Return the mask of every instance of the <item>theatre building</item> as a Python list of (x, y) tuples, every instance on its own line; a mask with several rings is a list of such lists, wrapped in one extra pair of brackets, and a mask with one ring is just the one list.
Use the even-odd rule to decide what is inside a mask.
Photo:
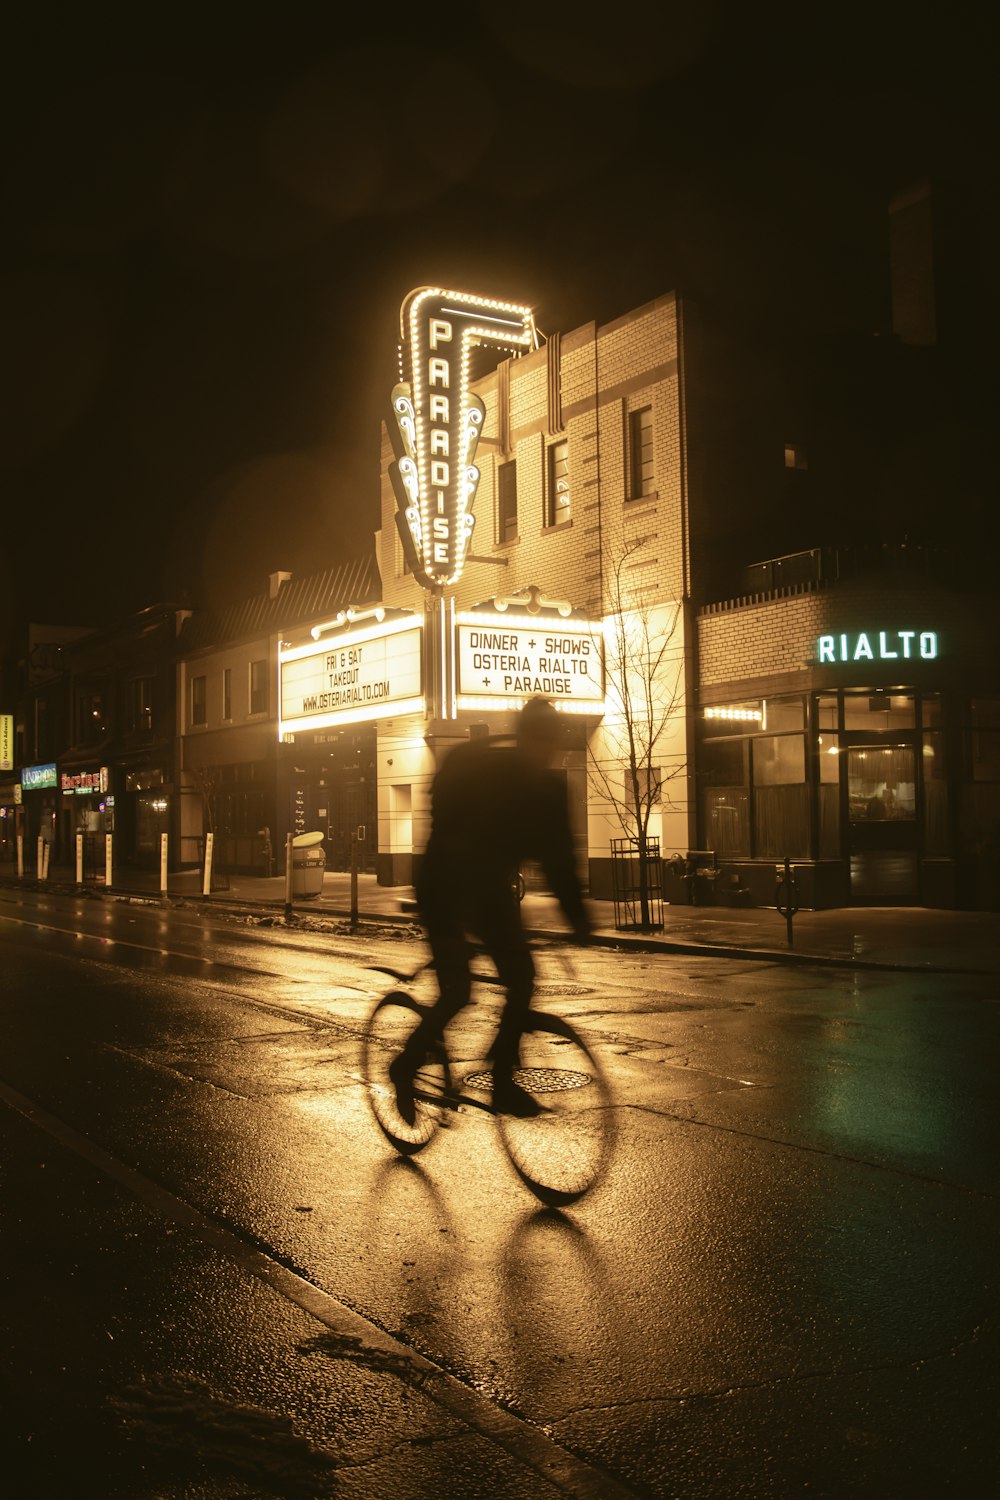
[[(582, 872), (594, 896), (612, 895), (612, 840), (635, 831), (634, 802), (642, 799), (665, 862), (667, 899), (772, 905), (777, 862), (794, 862), (801, 905), (885, 904), (988, 905), (996, 898), (1000, 801), (1000, 691), (992, 648), (998, 619), (994, 594), (976, 592), (960, 564), (941, 565), (925, 547), (838, 545), (834, 521), (851, 537), (870, 529), (874, 504), (857, 472), (845, 468), (839, 430), (829, 434), (827, 482), (846, 498), (837, 512), (810, 488), (794, 360), (786, 382), (761, 380), (759, 350), (729, 347), (684, 299), (669, 293), (612, 321), (538, 339), (529, 309), (469, 294), (424, 287), (402, 304), (400, 372), (382, 435), (379, 601), (289, 630), (279, 649), (278, 736), (286, 752), (364, 727), (374, 733), (378, 877), (385, 884), (410, 884), (429, 832), (431, 779), (450, 747), (473, 736), (511, 734), (522, 703), (543, 693), (566, 715), (567, 735), (562, 761)], [(713, 875), (696, 883), (679, 878), (692, 859)], [(630, 757), (636, 728), (648, 754)], [(825, 451), (817, 418), (814, 452)]]
[[(595, 892), (609, 892), (609, 839), (622, 831), (614, 803), (626, 797), (620, 750), (624, 721), (613, 692), (614, 642), (608, 614), (617, 603), (657, 647), (654, 693), (662, 720), (656, 771), (667, 791), (653, 813), (650, 831), (672, 849), (689, 846), (685, 697), (685, 523), (676, 300), (670, 295), (599, 329), (593, 323), (537, 347), (527, 310), (449, 292), (435, 295), (421, 325), (420, 293), (410, 299), (402, 321), (410, 390), (393, 398), (401, 434), (383, 429), (381, 527), (377, 539), (382, 585), (381, 609), (290, 634), (281, 660), (281, 737), (297, 747), (301, 737), (370, 722), (377, 730), (378, 874), (385, 884), (408, 884), (429, 833), (431, 777), (450, 747), (474, 734), (509, 735), (521, 704), (541, 692), (567, 715), (567, 746), (562, 760), (583, 874)], [(502, 344), (505, 318), (524, 346), (467, 386), (464, 406), (461, 322), (473, 315)], [(447, 430), (447, 414), (421, 434), (435, 391), (452, 399), (451, 416), (475, 425), (475, 507), (454, 492), (455, 468), (471, 468), (468, 434)], [(423, 357), (431, 387), (420, 388)]]

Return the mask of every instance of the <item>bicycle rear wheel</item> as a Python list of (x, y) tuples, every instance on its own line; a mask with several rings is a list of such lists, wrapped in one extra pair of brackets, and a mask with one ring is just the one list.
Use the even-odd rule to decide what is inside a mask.
[(423, 1014), (423, 1008), (407, 993), (399, 991), (389, 994), (379, 1001), (370, 1017), (363, 1041), (363, 1071), (372, 1112), (384, 1136), (400, 1154), (410, 1157), (426, 1147), (442, 1123), (450, 1088), (450, 1070), (443, 1044), (438, 1044), (414, 1078), (415, 1119), (412, 1124), (405, 1120), (397, 1107), (395, 1086), (389, 1076), (388, 1068), (416, 1027)]
[(601, 1178), (613, 1149), (613, 1113), (609, 1086), (599, 1063), (575, 1028), (565, 1018), (531, 1011), (528, 1027), (521, 1037), (520, 1062), (513, 1079), (532, 1095), (540, 1107), (539, 1115), (525, 1118), (503, 1114), (498, 1115), (503, 1143), (515, 1171), (528, 1188), (547, 1206), (563, 1206), (579, 1200)]

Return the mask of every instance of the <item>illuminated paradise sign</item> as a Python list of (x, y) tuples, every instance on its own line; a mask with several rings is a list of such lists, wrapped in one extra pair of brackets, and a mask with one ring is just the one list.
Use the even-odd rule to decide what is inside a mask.
[(474, 523), (472, 508), (480, 474), (473, 461), (485, 416), (484, 403), (470, 391), (470, 356), (473, 346), (484, 344), (511, 351), (535, 348), (537, 337), (530, 308), (474, 295), (425, 287), (410, 293), (401, 308), (401, 380), (392, 393), (394, 424), (389, 425), (396, 461), (389, 470), (399, 509), (397, 524), (408, 561), (419, 581), (430, 588), (453, 585), (462, 573)]
[(420, 711), (424, 708), (422, 684), (422, 622), (410, 614), (401, 618), (343, 630), (301, 646), (282, 648), (279, 657), (280, 689), (279, 739), (290, 733)]
[(604, 712), (604, 676), (600, 624), (587, 621), (497, 614), (464, 613), (457, 616), (458, 709), (512, 708), (534, 696), (545, 696), (563, 711), (596, 714)]
[(938, 655), (938, 637), (936, 632), (908, 630), (888, 631), (883, 630), (875, 632), (844, 633), (819, 636), (817, 646), (818, 662), (823, 663), (865, 661), (935, 659)]

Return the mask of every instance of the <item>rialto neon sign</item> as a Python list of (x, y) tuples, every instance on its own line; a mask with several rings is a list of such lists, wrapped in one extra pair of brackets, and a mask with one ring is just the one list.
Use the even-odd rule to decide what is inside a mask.
[(848, 633), (823, 635), (818, 638), (818, 662), (823, 663), (866, 661), (936, 659), (939, 653), (937, 632), (907, 630)]
[(454, 585), (462, 573), (474, 524), (472, 508), (480, 474), (473, 461), (485, 417), (484, 403), (470, 389), (470, 357), (473, 346), (486, 344), (514, 352), (534, 347), (538, 341), (530, 308), (441, 288), (420, 288), (409, 294), (401, 308), (401, 380), (392, 393), (394, 425), (389, 426), (396, 460), (389, 470), (399, 509), (397, 524), (409, 564), (420, 582), (431, 588)]

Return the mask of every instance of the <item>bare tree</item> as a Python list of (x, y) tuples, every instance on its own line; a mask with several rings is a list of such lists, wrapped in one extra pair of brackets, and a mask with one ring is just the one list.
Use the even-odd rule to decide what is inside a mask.
[[(219, 768), (210, 766), (188, 767), (188, 773), (201, 800), (203, 812), (203, 829), (206, 836), (211, 832), (214, 846), (217, 842), (214, 837), (217, 831), (217, 800), (220, 783)], [(229, 881), (222, 869), (221, 862), (218, 858), (219, 852), (216, 848), (212, 872), (212, 889), (229, 889)]]
[(652, 928), (650, 825), (654, 812), (674, 805), (670, 786), (678, 777), (686, 789), (685, 759), (668, 750), (669, 731), (683, 712), (683, 642), (677, 639), (681, 614), (680, 603), (650, 604), (643, 589), (633, 587), (627, 575), (643, 542), (627, 545), (615, 564), (609, 583), (610, 612), (605, 635), (606, 698), (608, 710), (602, 727), (606, 757), (598, 757), (591, 742), (588, 771), (593, 789), (607, 803), (624, 834), (635, 842), (638, 865), (638, 898), (641, 929)]

